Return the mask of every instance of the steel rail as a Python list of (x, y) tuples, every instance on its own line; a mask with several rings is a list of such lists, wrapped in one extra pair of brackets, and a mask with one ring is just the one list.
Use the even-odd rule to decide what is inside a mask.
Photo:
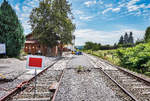
[(122, 86), (115, 80), (107, 73), (103, 70), (101, 68), (101, 71), (111, 79), (118, 87), (122, 89), (122, 91), (126, 93), (126, 94), (132, 98), (132, 100), (137, 101), (139, 101), (134, 95), (130, 93)]
[[(65, 69), (64, 69), (60, 78), (58, 86), (53, 96), (51, 101), (55, 101), (57, 95), (61, 82), (64, 75)], [(73, 57), (71, 57), (71, 59), (66, 63), (68, 64), (71, 60)], [(68, 67), (67, 69), (69, 69)]]
[(24, 81), (18, 85), (17, 86), (17, 87), (5, 96), (1, 98), (0, 97), (0, 101), (6, 101), (10, 99), (12, 99), (10, 98), (23, 90), (24, 89), (28, 87), (26, 86), (30, 84), (29, 83), (35, 79), (35, 77), (39, 76), (50, 68), (60, 60), (62, 58), (59, 58), (59, 59), (43, 70), (35, 76), (34, 76), (30, 79), (28, 81)]
[(64, 75), (64, 69), (63, 71), (60, 78), (58, 86), (53, 96), (51, 101), (55, 101), (56, 96), (60, 86), (62, 79)]
[(114, 65), (109, 62), (109, 61), (101, 59), (101, 60), (114, 67), (115, 67), (121, 71), (128, 74), (129, 75), (139, 80), (140, 81), (142, 81), (149, 86), (150, 86), (150, 81), (143, 78), (139, 76), (134, 74), (131, 72), (129, 72), (121, 67), (117, 66)]
[[(98, 66), (103, 73), (108, 77), (109, 77), (109, 79), (115, 83), (119, 88), (121, 88), (122, 91), (126, 93), (124, 94), (126, 94), (131, 98), (133, 99), (131, 100), (138, 101), (139, 101), (134, 95), (130, 93), (122, 86), (115, 80), (107, 73), (99, 66)], [(96, 62), (91, 59), (94, 63)], [(103, 63), (102, 65), (104, 66)]]

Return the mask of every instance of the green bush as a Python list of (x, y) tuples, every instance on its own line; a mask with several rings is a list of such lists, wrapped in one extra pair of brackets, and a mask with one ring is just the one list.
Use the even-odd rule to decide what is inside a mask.
[(150, 43), (146, 44), (140, 44), (134, 47), (130, 48), (126, 48), (118, 49), (116, 53), (117, 53), (117, 55), (120, 60), (121, 67), (122, 66), (129, 68), (134, 68), (138, 70), (140, 71), (138, 72), (145, 72), (149, 70), (150, 64)]
[(148, 76), (150, 76), (150, 72), (145, 72), (144, 74)]

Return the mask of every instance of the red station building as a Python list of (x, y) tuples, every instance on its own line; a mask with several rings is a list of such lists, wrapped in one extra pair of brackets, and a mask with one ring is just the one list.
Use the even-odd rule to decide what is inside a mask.
[(61, 50), (60, 45), (58, 46), (56, 46), (52, 48), (49, 50), (47, 50), (47, 47), (43, 45), (42, 45), (34, 38), (32, 34), (28, 34), (26, 37), (25, 45), (24, 49), (25, 53), (35, 55), (40, 54), (46, 56), (58, 56), (59, 54), (59, 53), (60, 48)]

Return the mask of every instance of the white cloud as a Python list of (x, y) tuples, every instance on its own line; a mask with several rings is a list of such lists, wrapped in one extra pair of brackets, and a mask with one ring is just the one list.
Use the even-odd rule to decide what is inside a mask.
[(110, 11), (115, 12), (119, 12), (120, 10), (120, 8), (108, 8), (106, 9), (101, 13), (104, 14)]
[(139, 37), (139, 39), (143, 38), (144, 34), (144, 31), (139, 30), (135, 29), (125, 29), (117, 31), (110, 31), (112, 32), (106, 31), (97, 30), (89, 29), (79, 29), (81, 30), (76, 30), (74, 34), (75, 34), (76, 38), (76, 45), (84, 45), (85, 42), (90, 41), (99, 43), (104, 44), (109, 44), (113, 45), (113, 44), (118, 42), (121, 35), (124, 35), (125, 32), (129, 32), (128, 33), (132, 31), (133, 33), (134, 38), (136, 41)]
[(120, 8), (115, 8), (111, 10), (114, 12), (119, 12), (120, 10)]
[(113, 9), (112, 8), (108, 8), (106, 9), (101, 13), (104, 14), (109, 11)]
[(103, 4), (103, 1), (100, 1), (97, 3), (102, 4)]
[(128, 9), (129, 12), (138, 10), (140, 8), (136, 5), (131, 5), (133, 6), (129, 6)]
[(127, 8), (129, 12), (139, 10), (137, 9), (141, 8), (136, 5), (135, 4), (141, 0), (132, 0), (128, 2), (126, 8), (127, 6)]
[(90, 16), (85, 14), (83, 11), (79, 10), (74, 10), (76, 11), (73, 11), (75, 16), (79, 18), (81, 20), (88, 20), (88, 21), (92, 19), (94, 16)]
[(17, 12), (20, 12), (19, 4), (16, 4), (14, 7)]
[(17, 12), (19, 19), (21, 22), (24, 29), (24, 33), (27, 34), (29, 34), (31, 31), (31, 27), (28, 22), (29, 21), (29, 17), (31, 10), (32, 12), (33, 7), (37, 7), (39, 3), (39, 0), (24, 0), (23, 5), (22, 3), (22, 8), (23, 9), (19, 8), (19, 4), (15, 4), (17, 5), (15, 6), (14, 7)]
[(111, 7), (114, 5), (110, 4), (106, 4), (105, 7), (108, 7), (106, 8)]
[(23, 12), (31, 12), (32, 8), (27, 6), (23, 6), (23, 8), (22, 6)]
[(78, 18), (81, 20), (89, 20), (93, 18), (93, 16), (82, 16)]
[(75, 9), (74, 14), (80, 15), (84, 14), (84, 12), (80, 10), (76, 10)]
[(92, 1), (88, 1), (83, 3), (88, 7), (91, 7), (89, 6), (93, 5), (97, 3), (96, 0)]

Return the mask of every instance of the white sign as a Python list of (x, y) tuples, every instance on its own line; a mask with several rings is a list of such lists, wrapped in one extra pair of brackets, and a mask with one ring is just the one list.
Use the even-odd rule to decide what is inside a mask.
[(1, 44), (0, 42), (0, 54), (6, 54), (6, 45), (5, 44)]
[(44, 69), (44, 66), (45, 58), (46, 57), (42, 56), (28, 55), (27, 58), (27, 64), (26, 68), (29, 69)]

